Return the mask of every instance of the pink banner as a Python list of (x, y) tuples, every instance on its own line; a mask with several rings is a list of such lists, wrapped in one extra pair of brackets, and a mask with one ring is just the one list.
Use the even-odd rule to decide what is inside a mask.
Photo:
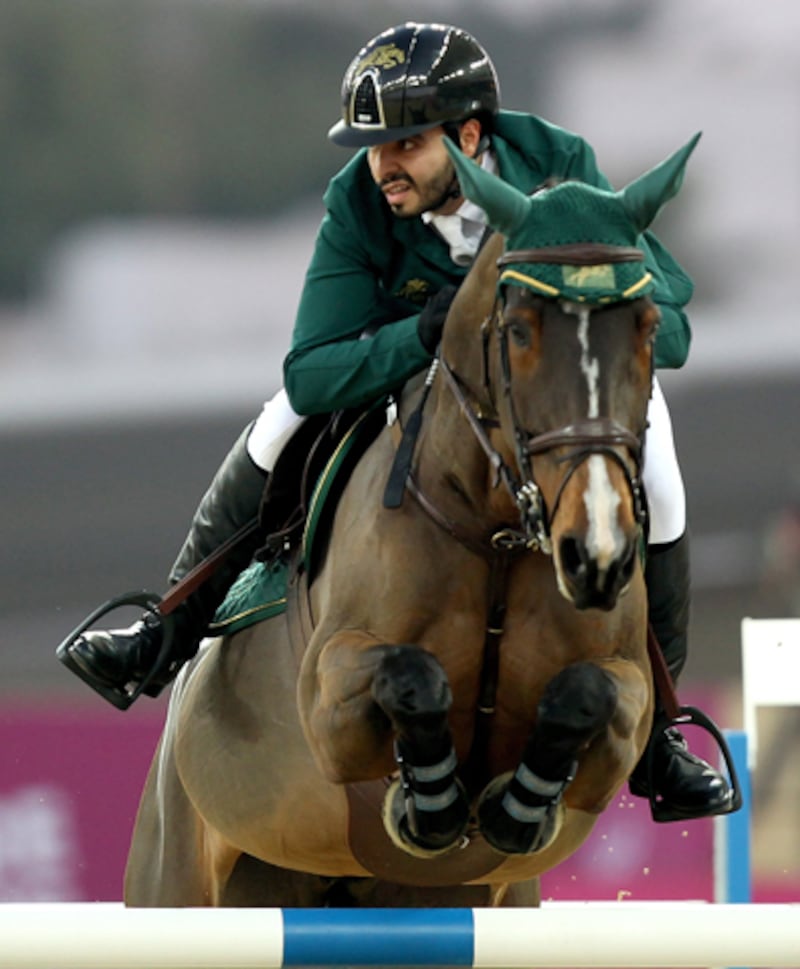
[(163, 712), (153, 707), (121, 713), (99, 702), (78, 708), (40, 704), (0, 709), (0, 901), (114, 901), (122, 898), (122, 879), (126, 854), (140, 792), (161, 728)]
[[(43, 705), (39, 700), (35, 705), (0, 708), (0, 901), (69, 900), (120, 900), (125, 859), (141, 788), (163, 724), (164, 705), (145, 701), (123, 714), (99, 702), (83, 706)], [(712, 895), (712, 821), (653, 824), (647, 803), (624, 792), (598, 822), (593, 835), (579, 853), (543, 879), (543, 897), (555, 899), (710, 899)], [(700, 736), (692, 735), (692, 748), (712, 755)]]

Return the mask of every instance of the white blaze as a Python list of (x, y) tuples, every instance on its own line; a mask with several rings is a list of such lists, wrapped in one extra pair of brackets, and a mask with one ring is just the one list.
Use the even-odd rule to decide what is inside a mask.
[(588, 395), (588, 418), (595, 418), (599, 416), (599, 394), (598, 389), (599, 363), (597, 359), (590, 357), (589, 348), (589, 338), (590, 310), (585, 307), (579, 307), (578, 312), (579, 322), (577, 334), (581, 349), (580, 367), (586, 379)]
[[(606, 461), (600, 454), (588, 458), (588, 486), (583, 496), (589, 524), (586, 540), (587, 551), (596, 562), (601, 574), (619, 555), (624, 545), (624, 538), (618, 524), (617, 510), (622, 500), (609, 479)], [(564, 309), (577, 314), (579, 320), (577, 334), (581, 351), (580, 368), (587, 382), (588, 405), (587, 418), (597, 418), (599, 414), (599, 385), (600, 367), (598, 359), (590, 355), (589, 339), (590, 331), (590, 310), (586, 307), (567, 304)]]
[(604, 571), (618, 556), (624, 542), (617, 518), (617, 511), (621, 498), (612, 486), (608, 474), (606, 463), (601, 456), (595, 455), (588, 459), (588, 488), (584, 493), (584, 501), (587, 511), (589, 526), (586, 538), (587, 551), (596, 562), (600, 572)]

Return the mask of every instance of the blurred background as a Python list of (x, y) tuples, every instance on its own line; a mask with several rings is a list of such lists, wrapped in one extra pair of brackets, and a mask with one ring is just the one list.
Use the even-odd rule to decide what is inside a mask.
[[(796, 288), (800, 249), (800, 64), (797, 53), (800, 7), (792, 0), (735, 5), (723, 0), (583, 0), (339, 1), (324, 5), (304, 0), (5, 0), (0, 5), (0, 773), (0, 900), (120, 898), (121, 870), (139, 790), (162, 722), (164, 703), (144, 700), (125, 715), (113, 710), (56, 663), (54, 648), (94, 607), (115, 594), (143, 587), (160, 592), (197, 501), (235, 436), (280, 384), (281, 365), (327, 182), (349, 156), (326, 141), (327, 128), (338, 118), (341, 75), (357, 48), (381, 29), (408, 19), (454, 22), (476, 34), (496, 62), (506, 107), (537, 113), (588, 138), (612, 183), (621, 186), (703, 130), (680, 196), (660, 216), (655, 230), (695, 278), (692, 355), (683, 371), (662, 374), (687, 486), (695, 584), (691, 654), (681, 698), (701, 701), (725, 728), (741, 726), (739, 629), (742, 616), (800, 616), (800, 364)], [(798, 899), (800, 878), (797, 796), (798, 713), (788, 709), (765, 716), (756, 789), (755, 866), (761, 897)], [(641, 801), (627, 819), (603, 890), (647, 895), (640, 875), (647, 873), (653, 898), (707, 892), (711, 823), (695, 822), (681, 833), (650, 825)], [(575, 871), (556, 880), (580, 898), (597, 892), (598, 841)]]

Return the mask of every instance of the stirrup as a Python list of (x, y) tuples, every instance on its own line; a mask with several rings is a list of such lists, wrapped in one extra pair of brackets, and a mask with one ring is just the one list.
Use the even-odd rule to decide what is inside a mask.
[[(175, 624), (173, 615), (160, 613), (158, 608), (162, 601), (161, 596), (145, 591), (136, 591), (112, 598), (96, 609), (75, 629), (65, 639), (56, 649), (56, 656), (65, 666), (116, 708), (126, 711), (143, 692), (155, 697), (161, 690), (154, 682), (166, 667), (171, 653)], [(116, 687), (101, 683), (92, 678), (72, 657), (71, 648), (75, 641), (107, 614), (126, 606), (137, 606), (158, 614), (162, 627), (162, 638), (159, 652), (152, 666), (140, 682), (130, 688), (126, 685)], [(147, 693), (152, 689), (156, 691)]]
[[(661, 823), (705, 817), (726, 815), (739, 810), (743, 803), (741, 788), (731, 752), (725, 739), (718, 727), (709, 717), (697, 708), (692, 706), (680, 706), (676, 717), (670, 717), (663, 713), (655, 720), (645, 756), (645, 761), (649, 802), (653, 821)], [(726, 806), (714, 811), (713, 815), (706, 813), (694, 815), (675, 810), (665, 803), (655, 792), (654, 751), (655, 746), (652, 742), (652, 737), (674, 726), (678, 727), (687, 724), (698, 726), (710, 733), (721, 751), (727, 771), (732, 795)]]

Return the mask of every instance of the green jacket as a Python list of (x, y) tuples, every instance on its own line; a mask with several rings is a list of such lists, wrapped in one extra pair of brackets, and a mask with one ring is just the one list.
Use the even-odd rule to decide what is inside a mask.
[[(369, 172), (365, 150), (361, 150), (331, 181), (324, 197), (326, 212), (319, 229), (299, 305), (290, 351), (284, 362), (285, 387), (292, 405), (299, 414), (323, 413), (363, 405), (400, 386), (414, 374), (427, 367), (431, 358), (417, 337), (417, 317), (427, 298), (446, 284), (459, 284), (469, 269), (457, 266), (450, 260), (448, 244), (419, 218), (401, 219), (394, 217)], [(502, 111), (491, 139), (502, 178), (528, 193), (549, 177), (577, 179), (609, 189), (611, 184), (598, 169), (593, 150), (582, 138), (531, 115)], [(692, 296), (693, 283), (658, 240), (648, 231), (640, 241), (657, 285), (653, 297), (663, 315), (656, 342), (656, 366), (677, 368), (683, 365), (689, 352), (690, 327), (682, 308)]]

